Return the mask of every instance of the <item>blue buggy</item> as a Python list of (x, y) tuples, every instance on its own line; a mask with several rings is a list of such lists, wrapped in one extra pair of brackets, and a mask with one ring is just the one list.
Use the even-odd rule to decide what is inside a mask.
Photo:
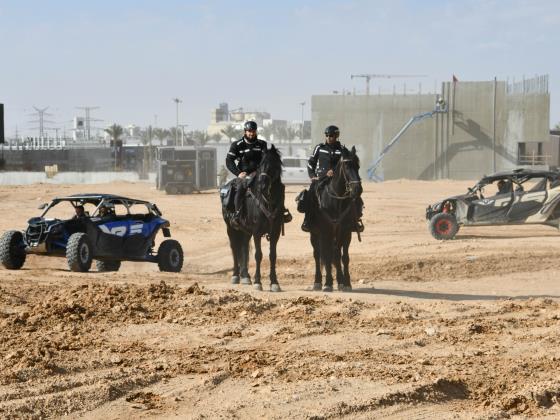
[(7, 269), (19, 269), (24, 265), (27, 254), (34, 254), (66, 257), (70, 270), (77, 272), (88, 272), (94, 259), (98, 271), (118, 271), (122, 261), (154, 262), (158, 264), (160, 271), (169, 272), (180, 272), (183, 264), (183, 249), (178, 241), (170, 239), (165, 239), (154, 253), (155, 237), (160, 230), (165, 238), (171, 237), (169, 221), (162, 218), (162, 213), (155, 204), (145, 201), (107, 194), (79, 194), (54, 199), (49, 203), (43, 204), (38, 208), (44, 210), (41, 216), (29, 219), (27, 229), (23, 231), (9, 230), (0, 237), (0, 263)]

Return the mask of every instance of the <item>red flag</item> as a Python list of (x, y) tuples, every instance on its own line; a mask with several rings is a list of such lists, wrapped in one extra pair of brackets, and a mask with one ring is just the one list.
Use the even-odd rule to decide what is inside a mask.
[(452, 78), (453, 82), (454, 83), (455, 83), (459, 81), (457, 77), (453, 74), (453, 80)]

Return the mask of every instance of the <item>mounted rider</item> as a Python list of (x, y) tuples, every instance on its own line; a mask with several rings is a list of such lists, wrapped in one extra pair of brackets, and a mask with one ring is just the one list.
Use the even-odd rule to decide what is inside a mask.
[[(343, 146), (338, 139), (340, 134), (339, 128), (333, 125), (329, 125), (325, 130), (325, 143), (319, 144), (314, 148), (313, 152), (308, 161), (308, 174), (311, 180), (311, 184), (307, 196), (311, 198), (315, 195), (317, 190), (319, 181), (323, 179), (330, 179), (334, 174), (334, 169), (342, 156)], [(360, 197), (355, 203), (356, 207), (356, 222), (353, 230), (357, 232), (363, 232), (364, 226), (361, 219), (363, 206), (363, 202)], [(301, 229), (306, 232), (310, 231), (310, 207), (308, 202), (305, 211), (305, 217)]]
[[(235, 212), (231, 221), (233, 226), (240, 227), (242, 209), (247, 190), (262, 159), (264, 151), (267, 149), (267, 142), (257, 138), (257, 123), (253, 121), (247, 121), (244, 125), (244, 136), (240, 139), (232, 143), (226, 158), (226, 166), (230, 172), (237, 177), (234, 181), (236, 191), (234, 199)], [(284, 209), (284, 223), (290, 222), (291, 218), (288, 209)], [(282, 206), (284, 201), (282, 200)]]

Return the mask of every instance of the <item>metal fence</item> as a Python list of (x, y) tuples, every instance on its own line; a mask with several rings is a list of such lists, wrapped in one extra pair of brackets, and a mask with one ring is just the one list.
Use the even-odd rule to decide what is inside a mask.
[(549, 75), (542, 75), (540, 76), (536, 76), (532, 78), (526, 79), (524, 78), (520, 81), (515, 82), (515, 78), (510, 84), (509, 80), (506, 86), (506, 93), (509, 94), (549, 94)]

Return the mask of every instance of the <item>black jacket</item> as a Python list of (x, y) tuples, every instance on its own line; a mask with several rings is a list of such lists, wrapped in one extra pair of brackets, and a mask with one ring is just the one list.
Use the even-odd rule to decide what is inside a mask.
[(332, 146), (325, 143), (320, 144), (315, 147), (308, 161), (308, 173), (310, 178), (324, 176), (329, 169), (334, 169), (342, 155), (342, 149), (343, 147), (339, 141), (336, 141)]
[(267, 147), (266, 141), (260, 139), (256, 139), (252, 142), (248, 142), (244, 137), (232, 143), (226, 158), (226, 165), (230, 172), (237, 176), (239, 173), (244, 172), (250, 173), (256, 170), (262, 158), (263, 154)]

